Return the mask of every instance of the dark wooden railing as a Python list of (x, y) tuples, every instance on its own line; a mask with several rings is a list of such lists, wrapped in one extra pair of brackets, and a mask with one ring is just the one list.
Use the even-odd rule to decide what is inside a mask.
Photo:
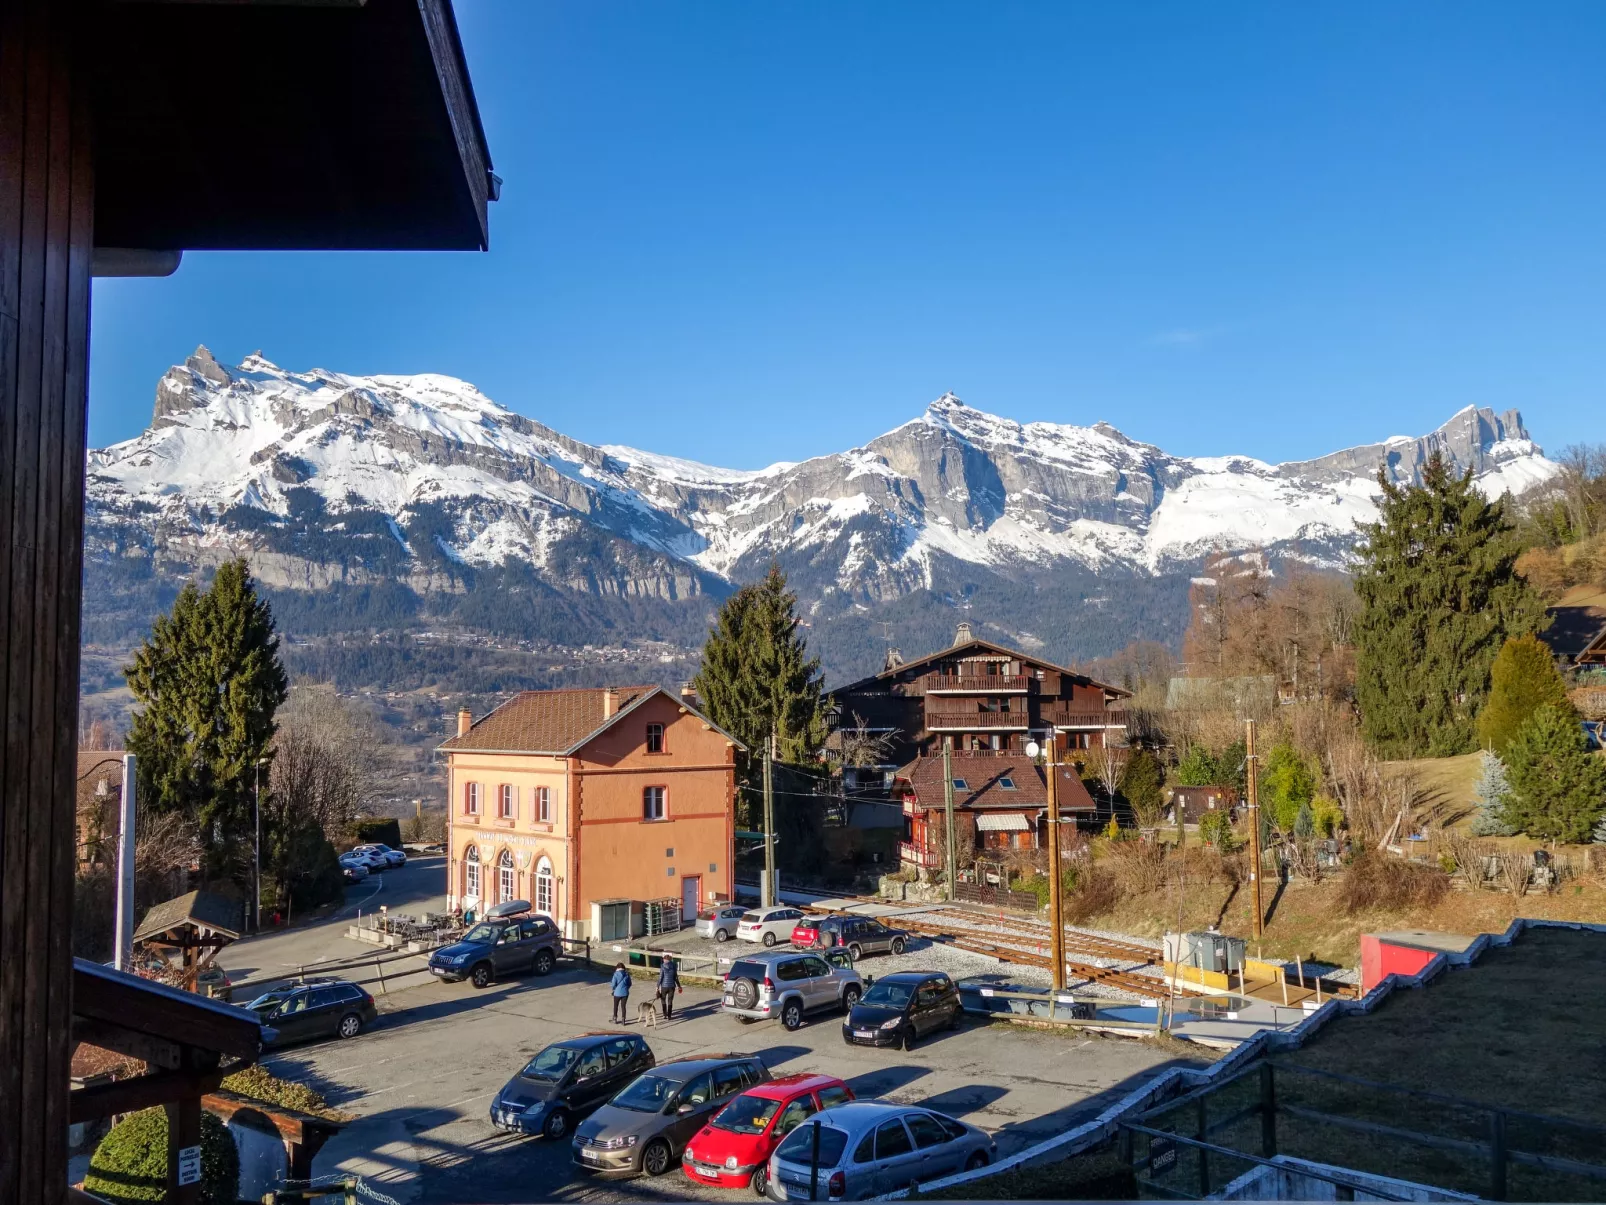
[(1025, 710), (1005, 712), (1001, 711), (983, 711), (974, 706), (966, 708), (933, 706), (928, 702), (925, 711), (925, 724), (928, 729), (951, 729), (967, 731), (993, 731), (1026, 729), (1029, 725), (1029, 713)]
[(1115, 727), (1125, 728), (1129, 714), (1123, 709), (1063, 705), (1059, 704), (1050, 705), (1045, 704), (1041, 709), (1042, 722), (1062, 727), (1098, 728)]
[(1020, 692), (1027, 691), (1036, 679), (1025, 674), (1011, 675), (987, 674), (963, 675), (928, 674), (916, 679), (915, 685), (924, 693), (969, 693)]

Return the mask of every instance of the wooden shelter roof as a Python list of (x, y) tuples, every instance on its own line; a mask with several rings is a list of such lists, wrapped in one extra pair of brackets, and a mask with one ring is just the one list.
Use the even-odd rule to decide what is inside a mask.
[(238, 939), (243, 929), (242, 919), (243, 907), (239, 902), (218, 894), (202, 890), (197, 890), (152, 906), (147, 912), (134, 933), (135, 941), (146, 940), (187, 925), (221, 934), (232, 939)]

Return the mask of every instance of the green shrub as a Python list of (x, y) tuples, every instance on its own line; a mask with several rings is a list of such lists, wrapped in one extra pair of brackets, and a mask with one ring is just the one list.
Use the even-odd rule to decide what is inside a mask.
[(1199, 823), (1199, 832), (1201, 839), (1218, 850), (1221, 854), (1231, 853), (1235, 844), (1230, 814), (1226, 810), (1212, 809), (1204, 812)]
[(355, 822), (352, 828), (354, 844), (383, 843), (395, 849), (401, 849), (402, 841), (400, 822), (395, 818), (369, 819)]
[(343, 1115), (329, 1107), (324, 1097), (306, 1084), (285, 1081), (275, 1076), (259, 1065), (254, 1065), (224, 1078), (221, 1085), (223, 1090), (270, 1104), (333, 1120), (343, 1120)]
[[(85, 1191), (113, 1203), (166, 1200), (168, 1122), (164, 1108), (152, 1108), (128, 1116), (108, 1133), (94, 1152), (84, 1184)], [(234, 1140), (223, 1123), (210, 1113), (201, 1113), (201, 1172), (200, 1199), (203, 1205), (235, 1205), (238, 1196), (239, 1160)]]

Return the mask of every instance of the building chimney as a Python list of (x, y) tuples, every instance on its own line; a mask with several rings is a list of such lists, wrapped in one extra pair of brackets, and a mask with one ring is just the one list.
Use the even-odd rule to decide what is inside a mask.
[(884, 672), (893, 670), (903, 665), (904, 660), (900, 650), (890, 646), (886, 651), (884, 665)]
[(697, 707), (699, 703), (698, 693), (692, 681), (686, 681), (681, 685), (679, 693), (682, 703), (689, 707)]
[(473, 722), (473, 714), (469, 709), (465, 708), (458, 711), (458, 726), (457, 735), (460, 737), (466, 735), (471, 729)]
[(617, 709), (617, 697), (615, 689), (610, 686), (603, 689), (603, 719), (609, 719), (614, 715)]
[(956, 646), (968, 643), (973, 640), (971, 625), (968, 621), (961, 621), (957, 626), (954, 644)]

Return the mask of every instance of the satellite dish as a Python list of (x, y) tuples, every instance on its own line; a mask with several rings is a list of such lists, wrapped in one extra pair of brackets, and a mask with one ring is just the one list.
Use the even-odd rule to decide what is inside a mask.
[(1027, 756), (1035, 758), (1042, 752), (1041, 748), (1035, 740), (1031, 740), (1026, 744), (1025, 749)]

